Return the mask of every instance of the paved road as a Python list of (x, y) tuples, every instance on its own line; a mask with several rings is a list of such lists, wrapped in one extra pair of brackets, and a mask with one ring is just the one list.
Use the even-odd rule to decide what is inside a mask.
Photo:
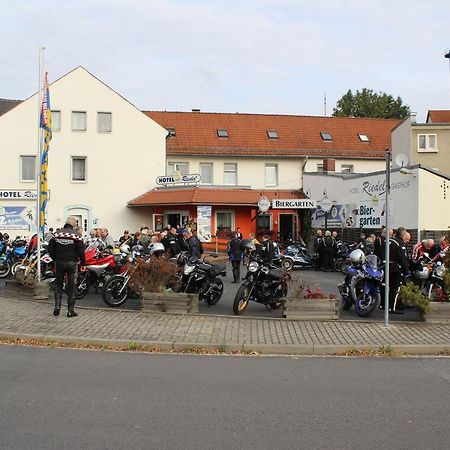
[(0, 447), (10, 449), (109, 449), (116, 448), (199, 449), (203, 448), (228, 449), (256, 448), (261, 449), (319, 448), (323, 449), (380, 448), (410, 449), (414, 448), (447, 449), (450, 437), (448, 422), (448, 406), (450, 402), (450, 359), (388, 359), (245, 357), (131, 354), (10, 346), (0, 346), (0, 378), (3, 386), (0, 392)]

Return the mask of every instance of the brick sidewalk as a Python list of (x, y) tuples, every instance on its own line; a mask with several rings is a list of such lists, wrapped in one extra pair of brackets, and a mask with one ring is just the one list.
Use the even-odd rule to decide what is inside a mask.
[(189, 348), (213, 348), (231, 351), (236, 350), (278, 354), (330, 354), (359, 349), (377, 350), (388, 345), (394, 350), (407, 353), (427, 353), (450, 352), (450, 325), (440, 325), (421, 323), (397, 323), (386, 328), (378, 322), (345, 321), (323, 322), (300, 322), (280, 319), (239, 318), (235, 317), (202, 315), (197, 316), (153, 314), (117, 310), (79, 309), (80, 317), (67, 319), (64, 307), (60, 316), (56, 318), (52, 316), (52, 305), (47, 303), (20, 301), (0, 298), (0, 337), (36, 338), (76, 343), (126, 344), (133, 342), (165, 350), (181, 350)]

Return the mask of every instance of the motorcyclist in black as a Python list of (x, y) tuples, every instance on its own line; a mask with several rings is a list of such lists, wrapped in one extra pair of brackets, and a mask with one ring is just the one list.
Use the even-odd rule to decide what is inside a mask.
[(55, 304), (53, 315), (58, 316), (60, 312), (64, 281), (65, 276), (67, 276), (66, 287), (66, 291), (68, 298), (68, 310), (67, 317), (75, 317), (79, 315), (74, 310), (75, 305), (74, 292), (75, 275), (77, 271), (78, 259), (83, 267), (85, 264), (85, 257), (83, 239), (80, 233), (74, 230), (76, 223), (76, 219), (71, 216), (67, 218), (66, 223), (63, 228), (57, 230), (50, 241), (48, 247), (49, 256), (55, 261), (56, 277)]
[(390, 240), (389, 249), (390, 254), (389, 263), (389, 274), (390, 278), (389, 283), (389, 306), (390, 312), (400, 314), (403, 312), (399, 310), (400, 306), (398, 300), (398, 296), (401, 286), (405, 284), (405, 277), (409, 272), (409, 267), (406, 244), (408, 241), (409, 234), (404, 227), (399, 227), (396, 232), (395, 236)]
[(166, 236), (162, 239), (161, 243), (164, 245), (166, 252), (169, 252), (171, 258), (172, 257), (176, 257), (180, 251), (180, 248), (178, 239), (176, 234), (176, 230), (175, 228), (171, 228)]
[(259, 255), (263, 261), (264, 262), (269, 263), (275, 258), (276, 254), (275, 246), (273, 242), (270, 240), (270, 236), (268, 235), (264, 235), (259, 249)]
[(333, 263), (335, 252), (336, 247), (336, 243), (335, 239), (331, 235), (331, 233), (328, 229), (325, 233), (325, 237), (322, 240), (323, 251), (324, 265), (324, 271), (329, 272), (333, 271)]
[(240, 267), (243, 254), (242, 247), (242, 240), (238, 238), (236, 232), (231, 232), (231, 239), (228, 243), (227, 247), (227, 251), (230, 260), (232, 264), (233, 276), (233, 283), (240, 283)]
[(313, 243), (314, 245), (314, 252), (316, 256), (314, 263), (315, 269), (316, 270), (320, 270), (320, 269), (323, 264), (323, 250), (322, 241), (323, 237), (322, 234), (322, 230), (318, 229), (316, 233), (316, 236)]

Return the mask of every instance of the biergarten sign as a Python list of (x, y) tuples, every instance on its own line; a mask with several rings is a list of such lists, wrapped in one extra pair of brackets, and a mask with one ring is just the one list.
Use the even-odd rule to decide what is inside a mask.
[(180, 171), (176, 171), (173, 175), (169, 175), (159, 176), (156, 179), (156, 183), (159, 185), (176, 184), (180, 184), (193, 183), (198, 184), (201, 179), (201, 174), (188, 174), (182, 175)]
[(313, 209), (317, 208), (317, 200), (301, 199), (278, 199), (272, 201), (272, 208), (277, 209)]
[(35, 199), (37, 198), (37, 191), (35, 190), (0, 190), (0, 199), (7, 200), (11, 199), (14, 200), (22, 199), (26, 200)]

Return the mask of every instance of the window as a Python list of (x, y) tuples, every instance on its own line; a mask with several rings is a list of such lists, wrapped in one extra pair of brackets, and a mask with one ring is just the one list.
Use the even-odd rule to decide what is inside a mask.
[(209, 185), (213, 184), (213, 180), (212, 173), (213, 167), (212, 163), (200, 163), (200, 171), (201, 179), (200, 183), (203, 184), (209, 184)]
[(268, 186), (277, 186), (278, 184), (277, 168), (277, 164), (266, 164), (265, 167), (265, 185)]
[(86, 131), (86, 112), (73, 111), (72, 114), (72, 130), (75, 131)]
[(72, 157), (72, 181), (77, 182), (82, 182), (86, 181), (86, 157)]
[(437, 135), (435, 134), (419, 134), (418, 137), (418, 152), (436, 152), (438, 151), (437, 146)]
[(332, 136), (327, 132), (320, 132), (321, 136), (324, 141), (332, 141)]
[(36, 182), (36, 156), (20, 156), (20, 181), (25, 182)]
[(187, 175), (189, 170), (189, 168), (188, 163), (183, 162), (177, 163), (179, 162), (169, 162), (168, 164), (167, 175), (173, 175), (175, 171), (179, 171), (182, 175)]
[(224, 185), (237, 185), (237, 164), (233, 163), (225, 163), (224, 166)]
[(166, 129), (168, 133), (168, 137), (175, 137), (176, 135), (176, 129), (173, 127), (170, 127), (166, 128)]
[(267, 130), (267, 134), (269, 139), (278, 139), (278, 133), (275, 131), (273, 131)]
[(233, 212), (229, 211), (216, 211), (216, 222), (217, 236), (223, 238), (227, 238), (227, 239), (231, 237), (231, 232), (234, 228), (233, 221)]
[(353, 173), (354, 171), (354, 165), (350, 164), (342, 164), (341, 167), (341, 173)]
[(317, 172), (322, 173), (323, 171), (323, 163), (318, 163), (317, 166)]
[(218, 137), (228, 138), (228, 131), (225, 129), (217, 129), (217, 133)]
[(52, 132), (59, 131), (61, 130), (61, 112), (58, 110), (52, 110), (51, 112)]
[(256, 226), (258, 231), (262, 233), (269, 233), (272, 229), (272, 214), (258, 214), (256, 220)]
[(112, 131), (112, 114), (108, 112), (99, 112), (98, 115), (98, 132), (103, 133), (107, 133)]
[(361, 142), (370, 142), (370, 140), (366, 134), (358, 134), (358, 136)]

